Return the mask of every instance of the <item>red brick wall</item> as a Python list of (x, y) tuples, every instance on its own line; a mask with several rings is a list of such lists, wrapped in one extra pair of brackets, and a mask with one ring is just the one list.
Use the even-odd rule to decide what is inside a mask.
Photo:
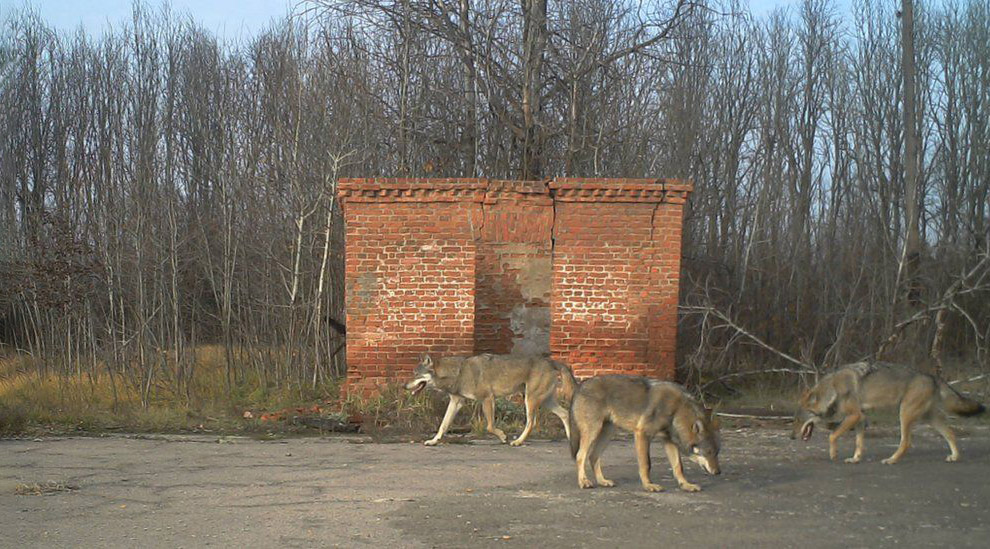
[(346, 391), (367, 395), (376, 392), (383, 384), (407, 377), (424, 353), (439, 355), (472, 353), (474, 348), (475, 270), (475, 229), (480, 223), (480, 202), (483, 197), (483, 186), (476, 180), (346, 180), (340, 182), (346, 228), (346, 283), (345, 290), (348, 336), (346, 354), (348, 374)]
[(631, 180), (556, 179), (551, 184), (555, 197), (553, 288), (551, 299), (551, 347), (554, 357), (569, 364), (579, 377), (612, 373), (634, 373), (669, 379), (674, 377), (682, 207), (691, 186), (669, 182)]
[(368, 395), (387, 383), (405, 379), (424, 352), (440, 355), (485, 352), (548, 352), (571, 365), (580, 377), (617, 371), (671, 378), (674, 372), (682, 207), (691, 185), (652, 180), (558, 179), (548, 182), (494, 181), (471, 179), (350, 179), (340, 181), (339, 190), (346, 225), (347, 391)]

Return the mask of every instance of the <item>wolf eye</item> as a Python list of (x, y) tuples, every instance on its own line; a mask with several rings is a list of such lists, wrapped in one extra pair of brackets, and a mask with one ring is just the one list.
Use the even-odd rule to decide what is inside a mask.
[(700, 454), (701, 452), (700, 448), (696, 445), (692, 445), (691, 448), (692, 453), (696, 454)]

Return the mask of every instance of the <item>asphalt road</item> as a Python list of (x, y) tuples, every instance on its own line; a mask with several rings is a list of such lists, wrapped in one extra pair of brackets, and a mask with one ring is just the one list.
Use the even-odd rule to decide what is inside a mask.
[[(990, 430), (983, 422), (961, 424), (961, 462), (943, 463), (947, 448), (928, 427), (916, 430), (915, 445), (900, 464), (889, 466), (878, 463), (896, 447), (896, 430), (884, 429), (867, 439), (866, 462), (858, 465), (828, 462), (825, 440), (819, 434), (809, 443), (788, 440), (785, 428), (723, 428), (722, 476), (711, 478), (690, 462), (685, 473), (704, 490), (693, 494), (677, 491), (661, 447), (653, 445), (653, 476), (667, 491), (647, 494), (639, 486), (631, 440), (616, 440), (604, 455), (605, 471), (618, 486), (581, 491), (564, 442), (535, 441), (517, 449), (485, 440), (427, 448), (417, 443), (373, 444), (362, 438), (308, 438), (274, 441), (199, 436), (72, 438), (0, 441), (0, 547), (265, 547), (362, 546), (411, 547), (518, 546), (522, 547), (625, 546), (747, 547), (922, 546), (983, 547), (990, 545)], [(42, 495), (16, 495), (18, 484), (43, 486), (53, 480), (56, 491)], [(852, 437), (843, 445), (843, 455), (851, 453)]]

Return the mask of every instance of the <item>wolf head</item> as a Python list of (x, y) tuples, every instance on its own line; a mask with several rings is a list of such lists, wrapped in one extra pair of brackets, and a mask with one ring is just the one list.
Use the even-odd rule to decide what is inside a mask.
[(791, 439), (800, 438), (806, 441), (811, 438), (816, 424), (826, 421), (835, 413), (835, 404), (838, 399), (834, 389), (829, 385), (819, 384), (810, 390), (806, 391), (800, 399), (793, 423)]
[(431, 387), (435, 385), (435, 381), (436, 375), (432, 359), (429, 355), (425, 355), (415, 369), (411, 380), (405, 384), (405, 389), (410, 390), (415, 394), (419, 392), (423, 389), (429, 386)]
[(712, 475), (720, 475), (718, 456), (720, 449), (719, 423), (715, 417), (712, 410), (706, 409), (696, 410), (692, 409), (690, 414), (685, 414), (685, 417), (675, 419), (676, 430), (679, 448), (688, 455), (690, 460), (701, 466), (708, 473)]

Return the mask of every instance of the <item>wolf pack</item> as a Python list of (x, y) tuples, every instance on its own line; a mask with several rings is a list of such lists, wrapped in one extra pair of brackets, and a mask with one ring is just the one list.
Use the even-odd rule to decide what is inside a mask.
[[(721, 446), (718, 418), (679, 383), (632, 375), (603, 375), (578, 381), (567, 364), (542, 356), (480, 354), (475, 356), (423, 357), (405, 388), (416, 394), (427, 387), (447, 395), (450, 401), (436, 434), (424, 443), (430, 447), (438, 444), (467, 400), (481, 401), (487, 431), (506, 444), (508, 437), (495, 423), (495, 399), (522, 393), (527, 419), (522, 432), (509, 444), (521, 446), (531, 433), (541, 406), (561, 419), (577, 469), (577, 481), (580, 488), (612, 487), (615, 483), (604, 476), (601, 457), (617, 429), (632, 433), (642, 488), (652, 493), (663, 489), (651, 481), (651, 441), (660, 440), (680, 490), (696, 492), (701, 488), (685, 479), (681, 457), (682, 453), (711, 475), (720, 475), (719, 454)], [(947, 415), (972, 416), (986, 411), (983, 405), (961, 394), (943, 380), (902, 365), (880, 362), (859, 362), (840, 367), (802, 394), (795, 414), (791, 437), (809, 441), (817, 425), (829, 428), (829, 459), (838, 459), (837, 439), (850, 430), (855, 432), (855, 451), (845, 462), (854, 464), (862, 460), (867, 423), (866, 412), (875, 409), (897, 409), (900, 423), (900, 442), (893, 454), (881, 463), (896, 464), (911, 445), (911, 431), (917, 421), (927, 421), (945, 440), (951, 450), (945, 461), (954, 462), (960, 457), (955, 434), (947, 422)], [(557, 401), (558, 387), (571, 404), (566, 409)], [(595, 481), (588, 477), (589, 465)]]

